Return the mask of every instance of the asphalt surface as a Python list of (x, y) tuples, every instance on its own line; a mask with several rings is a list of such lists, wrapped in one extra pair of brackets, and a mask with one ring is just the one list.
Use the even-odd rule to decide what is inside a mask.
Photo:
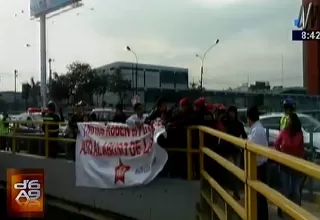
[[(49, 220), (66, 219), (86, 220), (90, 220), (92, 219), (81, 215), (69, 212), (59, 208), (47, 205), (46, 207), (45, 216), (43, 219)], [(2, 188), (0, 188), (0, 218), (1, 220), (10, 219), (14, 219), (12, 218), (8, 218), (7, 213), (7, 207), (6, 194), (6, 190)], [(24, 219), (22, 218), (16, 218), (19, 219)]]

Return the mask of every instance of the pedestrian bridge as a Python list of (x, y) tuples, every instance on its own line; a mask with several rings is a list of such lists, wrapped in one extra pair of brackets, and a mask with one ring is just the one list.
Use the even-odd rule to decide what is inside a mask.
[[(286, 155), (272, 149), (269, 149), (203, 126), (188, 127), (188, 144), (186, 149), (168, 149), (169, 153), (176, 152), (186, 155), (187, 167), (187, 180), (164, 177), (159, 177), (148, 185), (138, 187), (112, 190), (104, 189), (79, 187), (75, 187), (75, 162), (61, 158), (51, 158), (23, 152), (21, 144), (29, 147), (45, 148), (45, 155), (48, 155), (48, 142), (54, 139), (43, 135), (22, 135), (17, 133), (15, 129), (18, 124), (31, 122), (20, 122), (14, 121), (11, 133), (6, 136), (12, 151), (0, 151), (0, 181), (6, 181), (6, 168), (43, 168), (45, 172), (45, 190), (46, 194), (62, 200), (83, 205), (119, 215), (123, 218), (142, 220), (161, 220), (166, 219), (170, 220), (181, 219), (189, 220), (202, 219), (219, 219), (223, 220), (234, 219), (257, 220), (257, 205), (256, 197), (257, 193), (264, 195), (269, 203), (269, 219), (278, 219), (275, 211), (277, 206), (294, 219), (303, 220), (320, 219), (320, 206), (317, 200), (316, 192), (311, 193), (304, 198), (302, 207), (297, 205), (287, 199), (277, 191), (265, 183), (261, 182), (257, 179), (257, 168), (256, 159), (257, 155), (267, 157), (271, 161), (290, 167), (308, 176), (309, 181), (317, 185), (320, 178), (320, 166), (313, 163)], [(229, 192), (217, 183), (208, 173), (204, 164), (205, 157), (215, 160), (242, 182), (244, 186), (240, 201), (235, 200)], [(204, 134), (208, 134), (225, 140), (243, 149), (245, 157), (245, 165), (243, 169), (204, 146)], [(200, 158), (200, 180), (194, 180), (194, 173), (195, 169), (194, 162), (195, 158)], [(192, 139), (191, 131), (199, 130), (199, 143), (197, 148), (191, 147)], [(74, 140), (58, 138), (59, 142), (74, 142)]]

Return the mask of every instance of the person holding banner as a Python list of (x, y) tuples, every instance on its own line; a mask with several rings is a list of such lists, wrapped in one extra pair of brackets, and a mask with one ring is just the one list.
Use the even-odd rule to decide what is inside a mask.
[(144, 109), (142, 104), (140, 103), (135, 103), (133, 107), (134, 109), (135, 114), (131, 115), (126, 121), (126, 124), (129, 126), (134, 126), (141, 127), (145, 123), (146, 117), (143, 113), (144, 113)]
[[(85, 120), (84, 108), (86, 104), (82, 101), (79, 101), (75, 106), (76, 113), (72, 115), (68, 122), (68, 127), (70, 131), (68, 135), (69, 136), (72, 138), (76, 139), (78, 132), (78, 128), (77, 123), (80, 122), (84, 122)], [(69, 159), (75, 160), (75, 143), (71, 143), (69, 147), (67, 149), (67, 154)]]
[(128, 117), (124, 114), (123, 109), (121, 104), (118, 104), (116, 105), (115, 114), (113, 118), (112, 122), (121, 123), (125, 123), (127, 118)]
[(159, 98), (156, 103), (156, 108), (152, 110), (148, 117), (146, 119), (146, 123), (149, 124), (153, 121), (158, 118), (160, 118), (164, 121), (167, 121), (169, 119), (167, 110), (167, 106), (166, 102), (164, 98)]

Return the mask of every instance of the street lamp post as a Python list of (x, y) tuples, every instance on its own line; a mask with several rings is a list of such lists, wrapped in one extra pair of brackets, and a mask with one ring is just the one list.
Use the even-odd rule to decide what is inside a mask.
[(52, 62), (54, 62), (54, 59), (50, 58), (48, 59), (49, 69), (49, 83), (51, 83), (52, 79)]
[[(48, 60), (49, 68), (49, 95), (51, 96), (52, 92), (52, 62), (54, 62), (54, 59), (49, 58)], [(48, 97), (51, 99), (53, 97)]]
[(200, 88), (202, 92), (203, 86), (203, 68), (204, 60), (208, 52), (215, 46), (219, 43), (219, 39), (217, 39), (214, 44), (211, 45), (205, 52), (202, 56), (197, 54), (196, 53), (196, 57), (200, 59), (201, 61), (200, 76)]
[(17, 108), (15, 107), (17, 107), (16, 92), (17, 88), (16, 87), (17, 84), (18, 70), (15, 69), (14, 72), (14, 109), (16, 112)]
[(126, 46), (126, 50), (130, 52), (134, 55), (136, 61), (135, 70), (135, 93), (137, 96), (138, 92), (138, 58), (135, 52), (128, 46)]
[(74, 105), (73, 109), (73, 113), (74, 113), (74, 109), (76, 104), (76, 96), (78, 88), (78, 85), (75, 85), (72, 91), (73, 99), (73, 107)]

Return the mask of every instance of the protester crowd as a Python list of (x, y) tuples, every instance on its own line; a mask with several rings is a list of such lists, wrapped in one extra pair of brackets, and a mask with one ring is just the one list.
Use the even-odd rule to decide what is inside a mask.
[[(224, 105), (208, 105), (204, 98), (199, 98), (192, 103), (187, 98), (183, 98), (172, 109), (168, 109), (164, 99), (159, 99), (154, 110), (146, 117), (143, 114), (143, 106), (139, 103), (135, 103), (134, 108), (135, 114), (129, 117), (125, 122), (129, 125), (141, 126), (143, 124), (148, 124), (157, 118), (161, 118), (167, 131), (167, 137), (159, 137), (158, 142), (161, 146), (167, 149), (174, 147), (186, 148), (187, 133), (186, 128), (192, 125), (203, 125), (242, 139), (248, 139), (249, 141), (265, 147), (272, 147), (281, 152), (300, 158), (304, 158), (304, 144), (301, 123), (298, 117), (294, 112), (295, 108), (295, 102), (290, 98), (285, 99), (283, 103), (284, 115), (279, 123), (280, 131), (278, 136), (273, 146), (269, 146), (267, 135), (265, 129), (259, 120), (260, 113), (257, 107), (251, 107), (247, 109), (247, 117), (250, 128), (249, 136), (245, 131), (244, 124), (238, 119), (236, 106), (225, 107)], [(280, 171), (281, 191), (285, 196), (297, 204), (301, 206), (301, 198), (302, 186), (305, 178), (299, 173), (285, 166), (279, 166)], [(224, 140), (219, 139), (210, 135), (205, 135), (204, 140), (204, 145), (223, 157), (232, 160), (243, 168), (244, 164), (244, 156), (242, 151), (232, 144)], [(220, 184), (230, 189), (233, 193), (235, 199), (240, 199), (238, 185), (235, 177), (229, 174), (223, 170), (222, 166), (213, 160), (205, 158), (204, 164), (206, 171)], [(170, 152), (167, 165), (168, 173), (174, 177), (186, 177), (187, 166), (185, 154)], [(258, 220), (269, 220), (268, 211), (268, 204), (266, 198), (257, 192)], [(258, 179), (267, 184), (267, 176), (268, 162), (267, 158), (257, 156), (257, 169)], [(199, 155), (193, 155), (193, 162), (194, 178), (199, 179)], [(199, 148), (199, 134), (196, 130), (192, 135), (192, 148)], [(278, 209), (278, 213), (279, 217), (283, 217), (282, 210)]]
[[(158, 144), (168, 150), (171, 148), (187, 148), (187, 127), (194, 125), (203, 125), (242, 139), (247, 139), (252, 142), (267, 147), (272, 147), (281, 152), (300, 158), (304, 158), (304, 148), (303, 135), (299, 118), (294, 112), (295, 108), (295, 103), (290, 97), (283, 101), (283, 105), (285, 114), (279, 123), (280, 132), (273, 146), (269, 146), (267, 135), (265, 129), (259, 120), (259, 111), (257, 107), (251, 107), (247, 109), (247, 117), (250, 130), (248, 136), (245, 131), (244, 124), (238, 118), (237, 106), (225, 106), (221, 104), (209, 105), (204, 98), (199, 98), (192, 102), (187, 98), (183, 98), (172, 108), (168, 109), (165, 99), (159, 98), (156, 103), (155, 108), (148, 114), (144, 114), (144, 108), (142, 104), (138, 102), (133, 105), (134, 114), (128, 117), (123, 111), (121, 105), (117, 105), (115, 111), (115, 115), (112, 121), (140, 127), (144, 124), (150, 124), (160, 117), (167, 132), (166, 137), (161, 135), (158, 139)], [(301, 189), (304, 177), (292, 169), (280, 165), (281, 192), (287, 197), (299, 205), (301, 204)], [(204, 145), (223, 157), (232, 161), (236, 164), (243, 168), (244, 166), (244, 157), (241, 149), (226, 141), (210, 135), (205, 134), (204, 139)], [(205, 157), (204, 162), (205, 170), (221, 185), (232, 191), (235, 199), (240, 199), (238, 182), (235, 177), (225, 171), (223, 167), (213, 160)], [(186, 155), (180, 152), (170, 152), (168, 161), (162, 173), (164, 175), (176, 178), (186, 178), (187, 174), (187, 164)], [(96, 121), (96, 115), (93, 113), (89, 115), (84, 113), (84, 107), (85, 103), (79, 102), (75, 107), (75, 113), (70, 119), (68, 124), (69, 132), (69, 137), (76, 138), (78, 132), (77, 127), (77, 122)], [(268, 206), (266, 198), (258, 193), (257, 197), (258, 215), (258, 220), (263, 220), (268, 219)], [(257, 166), (258, 179), (263, 182), (267, 183), (267, 159), (263, 157), (257, 157)], [(48, 111), (44, 116), (44, 121), (53, 121), (58, 122), (62, 120), (55, 112), (55, 105), (48, 103)], [(200, 179), (199, 155), (193, 154), (193, 163), (194, 179)], [(195, 129), (192, 135), (192, 148), (199, 149), (199, 132)], [(54, 125), (50, 125), (47, 132), (49, 137), (58, 137), (58, 127)], [(54, 147), (50, 147), (54, 142), (50, 144), (49, 156), (55, 157), (57, 153)], [(75, 144), (68, 148), (73, 160), (75, 159)], [(279, 217), (282, 217), (282, 211), (278, 210)]]

